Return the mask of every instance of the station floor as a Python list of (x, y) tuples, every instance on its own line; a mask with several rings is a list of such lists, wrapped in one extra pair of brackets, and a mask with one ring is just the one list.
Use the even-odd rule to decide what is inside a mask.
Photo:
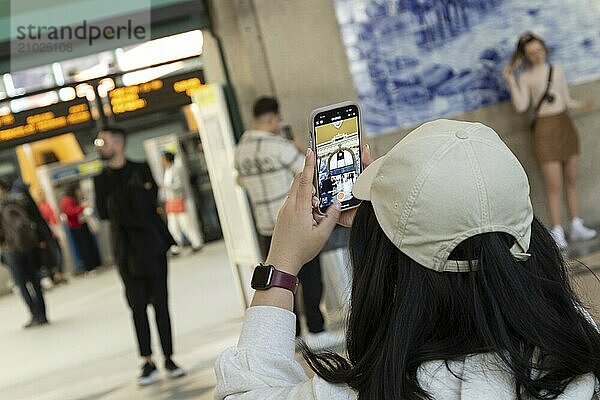
[[(140, 363), (137, 354), (134, 332), (122, 292), (122, 285), (115, 269), (106, 269), (91, 277), (71, 279), (69, 283), (47, 291), (46, 300), (51, 325), (27, 330), (21, 329), (27, 318), (26, 309), (16, 295), (0, 296), (0, 400), (62, 400), (211, 399), (215, 382), (213, 367), (216, 357), (223, 349), (235, 344), (240, 331), (243, 309), (235, 287), (223, 242), (208, 244), (201, 253), (172, 259), (170, 263), (170, 303), (174, 331), (175, 361), (189, 371), (188, 376), (175, 380), (161, 379), (161, 383), (138, 389), (135, 379), (139, 372)], [(155, 360), (160, 369), (162, 362), (158, 339), (151, 314), (151, 322)]]
[[(140, 399), (157, 400), (212, 399), (215, 382), (213, 364), (218, 354), (227, 347), (235, 344), (240, 330), (243, 312), (222, 242), (208, 244), (201, 253), (173, 259), (170, 264), (170, 294), (171, 312), (174, 325), (175, 360), (189, 371), (189, 375), (178, 380), (161, 379), (160, 383), (140, 389), (135, 382), (139, 367), (132, 327), (117, 273), (112, 269), (103, 270), (95, 276), (71, 280), (69, 284), (55, 288), (47, 292), (48, 313), (52, 323), (47, 327), (25, 330), (21, 328), (27, 318), (25, 309), (17, 297), (12, 295), (0, 297), (0, 399), (21, 400), (135, 400)], [(600, 321), (600, 284), (590, 271), (577, 262), (572, 262), (570, 268), (575, 285), (597, 321)], [(600, 239), (571, 246), (571, 254), (600, 275)], [(158, 342), (154, 340), (159, 366), (161, 362)]]

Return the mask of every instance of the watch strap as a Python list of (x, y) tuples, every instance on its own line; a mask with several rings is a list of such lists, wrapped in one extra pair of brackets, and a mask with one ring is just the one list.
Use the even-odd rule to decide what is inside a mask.
[(273, 287), (273, 286), (283, 288), (289, 290), (294, 294), (296, 293), (298, 286), (299, 281), (297, 277), (291, 274), (281, 271), (277, 269), (273, 266), (273, 272), (271, 278), (270, 286)]

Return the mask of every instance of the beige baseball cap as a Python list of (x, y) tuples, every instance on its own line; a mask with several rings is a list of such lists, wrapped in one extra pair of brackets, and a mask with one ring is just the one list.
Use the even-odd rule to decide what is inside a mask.
[(533, 216), (528, 178), (521, 164), (493, 129), (482, 124), (441, 119), (426, 123), (411, 132), (388, 152), (365, 169), (356, 182), (353, 189), (354, 197), (371, 202), (379, 224), (386, 235), (398, 249), (423, 266), (439, 272), (463, 272), (475, 269), (468, 261), (447, 260), (450, 254), (456, 246), (469, 237), (486, 232), (504, 232), (513, 236), (516, 241), (510, 252), (519, 260), (527, 260)]

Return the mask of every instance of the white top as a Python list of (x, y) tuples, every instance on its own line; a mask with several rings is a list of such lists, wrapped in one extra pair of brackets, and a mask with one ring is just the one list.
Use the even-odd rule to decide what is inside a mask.
[(185, 198), (185, 188), (183, 180), (183, 175), (182, 166), (176, 162), (167, 168), (165, 170), (163, 178), (163, 185), (165, 192), (165, 196), (167, 200), (170, 200), (178, 198)]
[[(217, 379), (215, 399), (272, 400), (352, 400), (357, 398), (357, 393), (347, 386), (330, 384), (319, 377), (308, 378), (302, 367), (295, 359), (295, 315), (291, 312), (280, 308), (264, 306), (248, 308), (238, 345), (223, 352), (217, 360), (215, 368)], [(514, 382), (510, 374), (502, 369), (493, 354), (480, 354), (467, 357), (462, 361), (453, 361), (448, 363), (455, 375), (449, 372), (443, 361), (428, 362), (422, 365), (418, 372), (419, 384), (436, 399), (451, 400), (502, 400), (515, 399), (514, 390)], [(573, 380), (557, 400), (588, 400), (593, 398), (597, 382), (593, 374), (586, 374)]]
[(235, 167), (238, 172), (241, 184), (248, 193), (253, 210), (258, 231), (262, 235), (271, 236), (274, 228), (278, 213), (284, 202), (291, 187), (292, 182), (295, 176), (303, 170), (304, 158), (292, 141), (275, 134), (263, 131), (251, 130), (245, 132), (237, 145), (235, 155)]
[[(545, 64), (522, 71), (517, 80), (510, 80), (509, 85), (513, 104), (518, 112), (525, 112), (529, 107), (534, 110), (545, 91), (547, 84), (549, 68), (549, 64)], [(558, 65), (553, 65), (553, 73), (549, 92), (554, 98), (553, 103), (544, 100), (536, 116), (548, 116), (557, 115), (567, 110), (567, 108), (578, 108), (582, 106), (582, 103), (571, 98), (563, 69)]]

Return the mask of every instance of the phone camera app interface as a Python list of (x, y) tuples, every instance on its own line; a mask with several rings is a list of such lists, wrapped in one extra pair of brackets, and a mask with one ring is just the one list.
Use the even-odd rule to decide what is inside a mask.
[(321, 113), (315, 118), (316, 148), (318, 171), (318, 189), (320, 200), (320, 208), (323, 212), (337, 198), (342, 204), (343, 209), (359, 201), (352, 196), (352, 188), (360, 172), (360, 151), (358, 111), (356, 107), (344, 107), (344, 108)]

